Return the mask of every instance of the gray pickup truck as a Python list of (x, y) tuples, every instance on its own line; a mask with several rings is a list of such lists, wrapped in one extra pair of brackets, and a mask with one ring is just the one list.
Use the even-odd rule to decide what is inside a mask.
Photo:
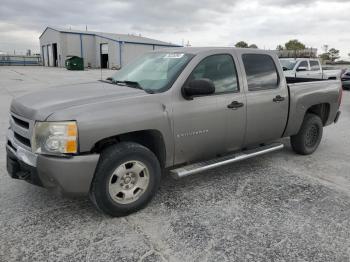
[(275, 141), (283, 137), (291, 137), (291, 146), (297, 154), (312, 154), (321, 142), (323, 127), (338, 121), (342, 93), (341, 82), (337, 80), (325, 80), (305, 82), (299, 78), (285, 78), (277, 56), (272, 52), (249, 49), (221, 48), (180, 48), (176, 49), (164, 49), (146, 54), (123, 68), (108, 80), (77, 84), (23, 96), (13, 99), (10, 110), (10, 125), (7, 136), (7, 169), (12, 178), (21, 179), (67, 195), (88, 195), (99, 210), (113, 216), (122, 216), (143, 208), (151, 199), (159, 187), (162, 174), (169, 173), (178, 178), (280, 149), (284, 144)]

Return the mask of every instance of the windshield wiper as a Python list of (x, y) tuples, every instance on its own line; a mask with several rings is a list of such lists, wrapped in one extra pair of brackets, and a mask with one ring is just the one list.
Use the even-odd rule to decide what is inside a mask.
[(124, 86), (134, 87), (139, 89), (143, 89), (138, 82), (133, 81), (129, 81), (125, 80), (125, 81), (116, 80), (112, 80), (113, 82), (114, 83), (118, 85), (120, 85), (120, 84)]
[(113, 83), (118, 85), (127, 86), (132, 88), (136, 88), (142, 90), (146, 91), (145, 92), (153, 94), (154, 92), (153, 90), (149, 89), (144, 89), (138, 82), (134, 81), (129, 81), (127, 80), (123, 81), (117, 80), (113, 80)]

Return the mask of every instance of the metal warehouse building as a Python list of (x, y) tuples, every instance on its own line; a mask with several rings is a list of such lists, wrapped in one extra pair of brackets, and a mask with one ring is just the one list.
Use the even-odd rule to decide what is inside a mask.
[(40, 42), (42, 61), (44, 66), (51, 66), (64, 67), (66, 57), (73, 56), (84, 57), (84, 67), (101, 68), (120, 68), (145, 52), (166, 47), (178, 47), (180, 46), (160, 41), (139, 36), (122, 34), (116, 34), (87, 31), (65, 30), (49, 27), (47, 27), (39, 38)]

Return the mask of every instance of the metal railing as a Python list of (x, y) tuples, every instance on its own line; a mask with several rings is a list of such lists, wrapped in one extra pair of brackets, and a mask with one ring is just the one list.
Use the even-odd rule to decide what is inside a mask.
[(16, 65), (23, 66), (33, 66), (42, 65), (41, 58), (40, 56), (34, 56), (16, 55), (0, 55), (0, 66), (12, 66)]
[(276, 51), (279, 57), (282, 58), (316, 58), (317, 56), (317, 49), (315, 48), (306, 48), (308, 49), (298, 50), (278, 50)]

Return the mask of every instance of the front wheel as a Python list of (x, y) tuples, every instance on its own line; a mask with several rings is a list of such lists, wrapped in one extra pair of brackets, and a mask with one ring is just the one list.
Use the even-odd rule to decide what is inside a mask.
[(306, 155), (312, 154), (316, 150), (320, 143), (322, 138), (323, 130), (323, 125), (322, 121), (318, 115), (312, 114), (306, 114), (305, 118), (299, 131), (295, 136), (291, 136), (291, 145), (294, 151), (299, 154)]
[(90, 197), (92, 201), (99, 210), (112, 216), (123, 216), (141, 209), (147, 205), (159, 187), (161, 175), (161, 169), (157, 158), (149, 149), (139, 144), (128, 142), (123, 142), (107, 148), (102, 152), (100, 161), (96, 170), (94, 180), (91, 187), (90, 193)]

